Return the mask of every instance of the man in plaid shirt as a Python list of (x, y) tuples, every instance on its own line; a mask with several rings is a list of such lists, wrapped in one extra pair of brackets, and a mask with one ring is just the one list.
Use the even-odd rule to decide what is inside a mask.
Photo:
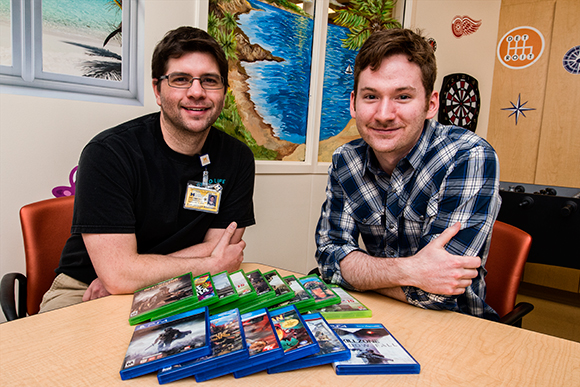
[[(432, 48), (423, 37), (405, 28), (375, 32), (365, 43), (356, 58), (354, 90), (351, 94), (350, 110), (362, 138), (339, 147), (333, 154), (326, 194), (316, 234), (318, 264), (324, 279), (350, 289), (375, 291), (398, 300), (427, 309), (446, 309), (494, 320), (499, 320), (495, 311), (485, 303), (485, 264), (493, 225), (501, 203), (499, 195), (499, 164), (495, 151), (485, 140), (460, 127), (442, 125), (432, 119), (438, 111), (438, 93), (433, 90), (436, 77), (436, 63)], [(365, 244), (359, 247), (359, 235)]]

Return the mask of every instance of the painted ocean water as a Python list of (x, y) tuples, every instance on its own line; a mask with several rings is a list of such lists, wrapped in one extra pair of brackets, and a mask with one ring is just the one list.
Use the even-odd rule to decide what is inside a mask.
[[(243, 64), (249, 76), (250, 94), (258, 112), (267, 123), (271, 124), (279, 138), (294, 143), (305, 144), (308, 109), (312, 43), (313, 20), (271, 6), (255, 0), (248, 0), (256, 10), (239, 16), (239, 25), (248, 36), (251, 43), (256, 43), (268, 50), (275, 56), (285, 58), (283, 62), (262, 61)], [(350, 119), (349, 106), (349, 96), (353, 86), (353, 78), (348, 69), (354, 65), (355, 52), (341, 47), (341, 40), (346, 37), (347, 29), (329, 24), (328, 35), (323, 100), (320, 134), (321, 141), (339, 133)]]
[(83, 35), (100, 39), (107, 36), (110, 32), (114, 30), (122, 20), (122, 13), (112, 0), (42, 0), (43, 29), (51, 30), (55, 30), (60, 32), (78, 35)]

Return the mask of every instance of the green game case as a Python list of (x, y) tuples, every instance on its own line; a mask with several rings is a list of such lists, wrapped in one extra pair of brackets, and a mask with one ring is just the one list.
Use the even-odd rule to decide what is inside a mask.
[(214, 283), (218, 297), (218, 301), (214, 303), (209, 306), (210, 313), (217, 308), (222, 306), (233, 302), (239, 299), (239, 295), (235, 288), (233, 283), (227, 271), (223, 271), (212, 276), (212, 279)]
[(340, 297), (332, 291), (322, 279), (316, 274), (309, 275), (299, 278), (299, 280), (304, 287), (315, 300), (315, 304), (310, 308), (305, 308), (305, 311), (320, 309), (332, 305), (340, 303)]
[(286, 301), (274, 305), (269, 308), (271, 310), (275, 310), (282, 307), (289, 305), (295, 305), (298, 310), (302, 313), (314, 306), (315, 300), (304, 288), (298, 279), (293, 275), (287, 276), (282, 278), (294, 292), (294, 297)]
[(129, 320), (130, 325), (134, 325), (151, 320), (157, 314), (173, 311), (198, 300), (194, 291), (192, 273), (187, 273), (138, 290), (134, 294)]
[(345, 290), (337, 285), (331, 284), (327, 286), (338, 295), (341, 299), (340, 303), (332, 305), (316, 310), (312, 310), (308, 313), (319, 313), (326, 319), (368, 318), (372, 316), (372, 311)]
[(164, 318), (179, 313), (183, 313), (187, 311), (211, 305), (219, 300), (219, 298), (215, 289), (212, 277), (209, 272), (198, 276), (193, 279), (193, 283), (196, 294), (196, 297), (186, 304), (176, 309), (172, 309), (165, 311), (157, 312), (153, 314), (152, 319), (153, 320)]
[(258, 296), (256, 291), (248, 279), (245, 272), (241, 269), (237, 271), (229, 274), (231, 280), (238, 295), (238, 299), (232, 302), (214, 308), (209, 312), (213, 315), (230, 309), (237, 308), (239, 309), (249, 303), (251, 303), (256, 300)]
[(258, 309), (271, 307), (272, 306), (288, 300), (294, 297), (294, 292), (286, 282), (282, 278), (276, 270), (272, 270), (262, 274), (265, 280), (266, 280), (274, 292), (274, 296), (263, 301), (250, 304), (243, 308), (240, 312), (243, 313), (247, 313)]

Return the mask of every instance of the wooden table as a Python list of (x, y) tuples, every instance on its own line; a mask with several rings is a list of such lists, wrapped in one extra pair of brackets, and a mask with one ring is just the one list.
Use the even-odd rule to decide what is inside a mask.
[[(421, 374), (415, 375), (337, 376), (330, 365), (271, 375), (263, 372), (236, 380), (230, 375), (203, 383), (208, 386), (341, 386), (511, 386), (580, 386), (580, 343), (569, 341), (452, 312), (423, 310), (373, 293), (355, 293), (356, 297), (374, 311), (371, 319), (331, 320), (331, 322), (382, 322), (421, 365)], [(132, 295), (111, 296), (50, 312), (0, 324), (0, 386), (149, 386), (158, 385), (156, 374), (151, 374), (125, 381), (120, 380), (119, 371), (134, 328), (127, 323)], [(272, 268), (261, 264), (245, 263), (241, 266), (246, 272), (257, 268), (265, 272)], [(197, 384), (192, 377), (169, 384), (177, 386)], [(282, 275), (293, 274), (288, 271), (277, 269)]]

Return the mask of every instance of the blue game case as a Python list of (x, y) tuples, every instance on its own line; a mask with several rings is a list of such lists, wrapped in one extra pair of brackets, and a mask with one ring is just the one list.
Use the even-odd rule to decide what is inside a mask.
[(127, 351), (120, 374), (123, 380), (128, 379), (157, 371), (165, 367), (196, 359), (211, 353), (209, 329), (209, 314), (207, 306), (176, 315), (136, 326)]
[(163, 384), (188, 377), (201, 372), (214, 368), (229, 367), (229, 364), (235, 364), (239, 361), (247, 359), (249, 355), (247, 346), (238, 309), (233, 309), (210, 317), (210, 322), (211, 344), (212, 354), (192, 361), (164, 368), (157, 375), (159, 383)]
[(337, 375), (391, 374), (420, 374), (420, 365), (408, 352), (390, 333), (381, 323), (369, 323), (367, 324), (329, 324), (351, 351), (351, 358), (347, 360), (334, 362), (333, 366)]
[(253, 374), (267, 369), (271, 367), (296, 360), (313, 354), (319, 352), (320, 348), (312, 333), (306, 324), (303, 318), (294, 305), (290, 305), (270, 312), (271, 319), (278, 336), (284, 352), (284, 357), (258, 365), (253, 365), (247, 368), (234, 372), (234, 377), (239, 378)]
[(196, 374), (195, 378), (197, 382), (201, 382), (231, 373), (251, 366), (255, 366), (281, 358), (284, 354), (283, 350), (271, 320), (268, 309), (264, 308), (252, 312), (246, 313), (241, 315), (242, 324), (250, 357), (244, 361), (240, 361), (227, 367), (203, 372)]
[(332, 329), (322, 315), (317, 313), (302, 316), (306, 324), (312, 332), (320, 347), (320, 351), (315, 354), (283, 364), (274, 366), (268, 369), (269, 374), (288, 371), (331, 363), (336, 361), (347, 360), (351, 357), (350, 351)]

